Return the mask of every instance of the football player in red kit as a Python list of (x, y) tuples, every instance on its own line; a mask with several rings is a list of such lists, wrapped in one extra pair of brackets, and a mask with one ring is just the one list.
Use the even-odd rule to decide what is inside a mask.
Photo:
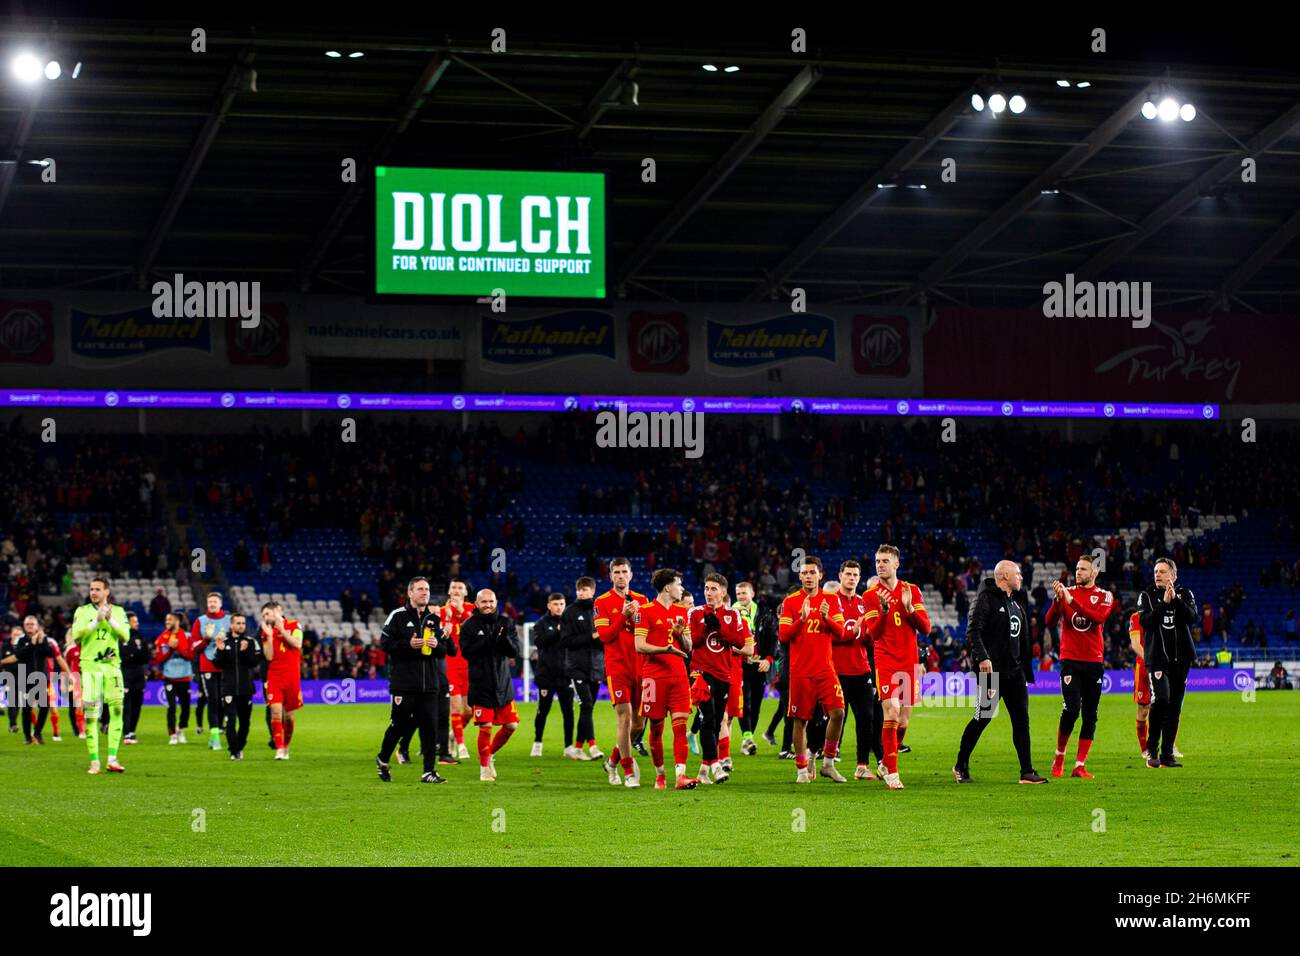
[(261, 635), (264, 656), (268, 660), (265, 685), (266, 701), (271, 711), (271, 727), (276, 760), (289, 760), (288, 750), (294, 731), (294, 712), (302, 707), (301, 669), (303, 634), (298, 622), (284, 618), (282, 606), (276, 602), (269, 602), (263, 605)]
[(450, 724), (456, 747), (455, 757), (462, 760), (470, 758), (470, 754), (464, 740), (464, 728), (471, 718), (471, 710), (468, 704), (469, 666), (463, 654), (459, 654), (459, 637), (460, 627), (474, 611), (474, 606), (467, 603), (468, 584), (460, 579), (453, 579), (449, 582), (447, 603), (439, 611), (442, 631), (457, 647), (458, 654), (446, 658), (446, 669), (450, 690)]
[(1058, 728), (1058, 741), (1051, 772), (1056, 778), (1063, 777), (1066, 749), (1076, 721), (1083, 712), (1073, 778), (1093, 778), (1086, 768), (1086, 760), (1094, 737), (1104, 670), (1104, 652), (1103, 625), (1115, 606), (1112, 594), (1096, 586), (1097, 571), (1091, 556), (1083, 555), (1077, 560), (1074, 587), (1066, 587), (1060, 580), (1052, 584), (1054, 599), (1045, 619), (1046, 625), (1060, 624), (1061, 689), (1064, 700)]
[(892, 790), (903, 789), (897, 768), (897, 755), (908, 725), (913, 704), (919, 696), (920, 686), (917, 632), (928, 635), (931, 625), (920, 588), (897, 577), (901, 551), (892, 545), (883, 544), (877, 549), (875, 560), (878, 583), (874, 592), (879, 601), (880, 616), (865, 623), (875, 648), (876, 684), (882, 705), (882, 740), (884, 753), (881, 767), (887, 787)]
[(646, 596), (630, 589), (632, 574), (629, 559), (619, 557), (610, 563), (610, 577), (612, 589), (597, 597), (594, 603), (596, 633), (605, 649), (605, 668), (610, 699), (615, 711), (617, 724), (616, 746), (604, 764), (610, 783), (617, 786), (619, 768), (623, 770), (625, 787), (639, 787), (639, 773), (633, 754), (632, 737), (639, 733), (644, 725), (640, 704), (642, 656), (637, 653), (635, 631), (637, 608), (649, 601)]
[(686, 762), (688, 754), (687, 723), (691, 708), (690, 689), (686, 666), (692, 647), (687, 620), (687, 609), (678, 603), (683, 593), (679, 572), (665, 567), (656, 573), (651, 581), (658, 597), (639, 608), (634, 632), (636, 648), (642, 659), (641, 713), (650, 721), (652, 758), (656, 769), (655, 789), (666, 789), (666, 778), (663, 762), (663, 723), (666, 716), (671, 718), (674, 740), (675, 790), (694, 789), (698, 781), (687, 775)]
[(699, 700), (701, 715), (701, 767), (698, 779), (700, 783), (722, 783), (728, 779), (729, 773), (721, 763), (719, 751), (719, 736), (724, 716), (732, 691), (733, 649), (742, 649), (749, 645), (751, 655), (753, 642), (746, 620), (737, 611), (728, 607), (727, 579), (720, 574), (712, 572), (705, 576), (704, 594), (705, 605), (693, 608), (688, 615), (693, 652), (692, 667), (698, 670), (703, 687)]
[(781, 607), (778, 626), (778, 639), (789, 646), (789, 717), (794, 720), (793, 737), (798, 783), (812, 783), (817, 773), (808, 764), (807, 724), (819, 703), (828, 717), (821, 774), (835, 782), (847, 782), (834, 766), (844, 719), (844, 697), (834, 669), (831, 645), (833, 637), (842, 634), (844, 621), (838, 598), (821, 590), (823, 567), (819, 558), (807, 556), (799, 570), (800, 589), (786, 598)]

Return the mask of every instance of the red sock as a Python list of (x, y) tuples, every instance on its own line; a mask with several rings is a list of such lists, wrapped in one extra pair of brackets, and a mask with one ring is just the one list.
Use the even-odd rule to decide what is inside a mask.
[(593, 739), (588, 741), (588, 749), (598, 749), (596, 740)]
[(730, 755), (730, 737), (719, 739), (718, 748), (718, 753), (719, 759), (729, 759)]
[(498, 752), (513, 734), (513, 729), (501, 727), (497, 732), (492, 741), (491, 748), (491, 753)]
[(450, 721), (455, 740), (458, 746), (463, 744), (464, 740), (464, 723), (463, 714), (455, 713), (451, 715)]
[(294, 731), (295, 722), (291, 720), (286, 720), (284, 723), (284, 746), (287, 748), (291, 743)]
[(620, 763), (625, 775), (633, 775), (635, 772), (635, 760), (631, 757), (625, 757), (621, 759)]
[(685, 764), (688, 757), (689, 749), (686, 718), (682, 717), (672, 717), (674, 764)]
[(1076, 763), (1081, 764), (1085, 763), (1093, 740), (1086, 740), (1080, 737), (1078, 748)]
[(882, 744), (884, 752), (883, 760), (887, 773), (897, 773), (897, 721), (885, 720), (882, 726)]
[(832, 759), (838, 755), (838, 741), (828, 741), (825, 744), (823, 750), (823, 756)]
[(795, 760), (796, 768), (799, 770), (804, 770), (807, 768), (808, 762), (806, 751), (796, 755)]
[(897, 740), (900, 745), (903, 743), (908, 727), (906, 726), (899, 726), (897, 729), (896, 736)]
[(76, 720), (77, 730), (78, 734), (85, 733), (86, 727), (85, 715), (83, 710), (77, 710), (75, 714)]
[(663, 726), (663, 720), (651, 720), (650, 724), (651, 738), (650, 747), (653, 764), (657, 768), (662, 768), (664, 763)]
[(283, 749), (285, 745), (283, 719), (272, 716), (271, 727), (273, 740), (275, 744), (276, 749)]
[(1147, 752), (1148, 728), (1148, 721), (1140, 720), (1136, 722), (1137, 738), (1142, 752)]
[(613, 749), (608, 759), (613, 764), (619, 764), (621, 759), (619, 746), (616, 745)]
[(54, 736), (60, 736), (60, 726), (59, 711), (56, 706), (52, 706), (50, 711), (53, 733)]
[(477, 744), (477, 749), (482, 767), (487, 767), (490, 761), (491, 735), (491, 730), (490, 725), (484, 725), (479, 728)]

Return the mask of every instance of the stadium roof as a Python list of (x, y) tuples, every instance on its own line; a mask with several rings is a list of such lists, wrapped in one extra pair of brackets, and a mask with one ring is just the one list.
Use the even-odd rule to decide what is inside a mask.
[[(844, 34), (810, 24), (807, 55), (791, 53), (789, 26), (766, 37), (637, 33), (512, 29), (503, 54), (489, 51), (489, 30), (209, 25), (206, 54), (190, 52), (190, 23), (25, 18), (0, 29), (0, 56), (27, 44), (65, 62), (64, 77), (23, 88), (5, 71), (0, 96), (0, 288), (138, 288), (155, 273), (205, 279), (258, 278), (271, 290), (364, 291), (369, 219), (365, 188), (339, 182), (343, 157), (370, 164), (602, 170), (608, 173), (610, 275), (634, 299), (754, 301), (802, 286), (813, 301), (908, 302), (927, 289), (933, 301), (1016, 306), (1041, 297), (1042, 284), (1065, 276), (1152, 281), (1157, 305), (1294, 310), (1300, 285), (1300, 59), (1249, 48), (1236, 63), (1207, 55), (1193, 42), (1144, 46), (1114, 30), (1110, 54), (1089, 54), (1087, 29), (1056, 36), (1051, 46), (960, 30)], [(1197, 107), (1193, 122), (1145, 121), (1136, 110), (1163, 83)], [(1028, 110), (995, 117), (970, 107), (971, 92), (1023, 94)], [(57, 183), (42, 183), (39, 159), (55, 158)], [(1241, 182), (1241, 159), (1258, 162), (1258, 182)], [(656, 159), (657, 183), (642, 182), (642, 159)], [(943, 159), (956, 160), (956, 183), (940, 180)]]

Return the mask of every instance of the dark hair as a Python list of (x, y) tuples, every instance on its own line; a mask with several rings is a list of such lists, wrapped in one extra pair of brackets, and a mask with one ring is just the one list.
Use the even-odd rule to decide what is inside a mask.
[(564, 594), (560, 592), (551, 592), (546, 600), (548, 604), (553, 601), (558, 600), (565, 600)]
[(804, 556), (800, 571), (801, 573), (803, 568), (811, 565), (816, 567), (818, 571), (824, 574), (824, 568), (821, 560), (818, 556)]
[(280, 606), (277, 602), (272, 601), (268, 601), (262, 606), (261, 610), (264, 611), (270, 609), (274, 610)]
[(90, 583), (100, 582), (107, 589), (109, 589), (109, 583), (106, 579), (97, 576), (90, 579)]
[(611, 571), (615, 568), (621, 566), (627, 566), (630, 570), (630, 562), (628, 558), (624, 557), (617, 557), (611, 560), (609, 567)]
[(840, 566), (839, 571), (842, 572), (847, 569), (854, 568), (861, 570), (861, 565), (856, 559), (846, 559)]
[(714, 583), (718, 584), (724, 588), (724, 591), (728, 586), (728, 582), (725, 576), (717, 572), (712, 572), (706, 574), (704, 579), (705, 583)]
[(578, 578), (575, 584), (575, 589), (590, 588), (594, 590), (597, 587), (596, 582), (592, 577), (586, 576)]
[(654, 574), (652, 581), (652, 585), (657, 594), (667, 588), (675, 579), (680, 579), (681, 575), (677, 570), (669, 568), (662, 568)]
[(408, 592), (416, 583), (423, 582), (428, 583), (427, 577), (421, 575), (417, 575), (409, 579), (407, 586)]

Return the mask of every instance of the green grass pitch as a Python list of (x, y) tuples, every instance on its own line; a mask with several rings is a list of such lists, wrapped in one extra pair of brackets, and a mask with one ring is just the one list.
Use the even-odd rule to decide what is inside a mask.
[[(1043, 787), (1020, 786), (1005, 713), (986, 731), (972, 763), (973, 786), (958, 786), (949, 773), (968, 708), (917, 708), (907, 740), (915, 751), (899, 758), (905, 791), (888, 793), (878, 781), (795, 786), (795, 767), (763, 744), (757, 757), (732, 753), (737, 769), (730, 782), (680, 793), (610, 787), (599, 765), (562, 758), (558, 710), (551, 713), (544, 758), (529, 758), (534, 707), (521, 705), (522, 726), (497, 759), (498, 782), (480, 783), (476, 761), (443, 769), (447, 785), (420, 785), (418, 766), (393, 766), (394, 783), (379, 782), (372, 763), (388, 715), (380, 705), (311, 705), (301, 715), (290, 762), (273, 762), (258, 707), (245, 761), (237, 764), (199, 742), (168, 747), (162, 708), (148, 707), (140, 725), (141, 745), (122, 748), (127, 774), (88, 776), (85, 742), (72, 737), (40, 747), (0, 730), (0, 764), (7, 806), (0, 828), (0, 863), (7, 866), (186, 865), (967, 865), (1296, 865), (1300, 835), (1295, 786), (1300, 764), (1300, 694), (1273, 691), (1249, 703), (1233, 692), (1188, 695), (1179, 742), (1186, 768), (1149, 771), (1137, 755), (1132, 701), (1119, 695), (1103, 697), (1098, 735), (1089, 764), (1096, 780), (1055, 779)], [(1060, 699), (1034, 697), (1031, 718), (1037, 770), (1048, 773)], [(597, 707), (598, 741), (605, 750), (612, 744), (613, 710), (603, 701)], [(649, 761), (641, 758), (643, 781), (651, 784)], [(840, 768), (851, 776), (852, 756)]]

